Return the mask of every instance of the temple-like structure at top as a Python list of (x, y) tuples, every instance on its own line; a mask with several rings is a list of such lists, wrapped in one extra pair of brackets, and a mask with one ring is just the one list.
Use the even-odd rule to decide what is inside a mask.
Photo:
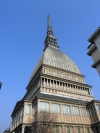
[[(17, 102), (11, 116), (12, 117), (12, 121), (11, 132), (20, 133), (31, 133), (36, 128), (33, 126), (36, 122), (38, 126), (40, 122), (43, 124), (43, 122), (49, 123), (49, 118), (53, 118), (52, 122), (54, 126), (53, 125), (52, 131), (49, 131), (49, 133), (100, 133), (100, 101), (95, 100), (92, 91), (92, 87), (89, 85), (85, 83), (84, 77), (75, 62), (68, 56), (62, 52), (61, 52), (57, 43), (57, 40), (53, 32), (51, 23), (49, 14), (48, 17), (47, 34), (44, 43), (44, 47), (43, 54), (36, 66), (32, 74), (29, 82), (26, 88), (27, 90), (26, 94), (24, 96), (21, 100)], [(42, 133), (42, 127), (40, 131), (39, 130), (40, 126), (34, 131), (37, 133)], [(47, 116), (49, 117), (44, 117)]]

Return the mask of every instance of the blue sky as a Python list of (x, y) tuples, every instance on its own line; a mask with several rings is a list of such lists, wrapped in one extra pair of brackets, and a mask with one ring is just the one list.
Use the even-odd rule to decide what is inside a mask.
[(58, 39), (58, 43), (60, 47), (60, 50), (67, 54), (68, 56), (72, 58), (81, 70), (82, 74), (86, 76), (86, 83), (93, 86), (93, 93), (96, 99), (100, 99), (100, 79), (96, 70), (90, 67), (93, 63), (93, 62), (91, 57), (87, 56), (87, 52), (88, 52), (87, 48), (90, 43), (87, 40), (91, 35), (100, 25), (100, 0), (59, 0), (0, 0), (0, 80), (3, 84), (0, 93), (0, 133), (1, 133), (7, 128), (8, 128), (11, 122), (11, 114), (16, 103), (19, 100), (23, 97), (26, 92), (26, 87), (28, 83), (33, 70), (41, 56), (43, 54), (44, 42), (46, 36), (47, 24), (47, 16), (49, 12), (51, 19), (52, 26), (54, 33), (55, 37)]

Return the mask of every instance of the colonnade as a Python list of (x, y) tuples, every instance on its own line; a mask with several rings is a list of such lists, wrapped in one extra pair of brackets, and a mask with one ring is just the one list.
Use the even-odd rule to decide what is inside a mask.
[(92, 95), (92, 90), (89, 88), (84, 87), (77, 85), (69, 83), (65, 83), (63, 82), (50, 79), (45, 78), (41, 78), (41, 84), (42, 86), (54, 89), (59, 90), (67, 91), (76, 93), (86, 95), (91, 95), (92, 97), (93, 93)]

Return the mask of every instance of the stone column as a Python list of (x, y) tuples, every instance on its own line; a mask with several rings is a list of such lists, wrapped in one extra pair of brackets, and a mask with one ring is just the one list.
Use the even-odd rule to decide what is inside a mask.
[(43, 86), (45, 86), (45, 77), (43, 81)]
[(54, 87), (54, 79), (53, 81), (53, 89)]
[(62, 123), (63, 119), (63, 115), (62, 108), (62, 104), (60, 104), (60, 120)]
[(96, 104), (94, 102), (95, 111), (96, 109), (97, 121), (99, 121), (100, 119), (100, 118), (98, 110)]
[(51, 78), (50, 80), (50, 85), (49, 85), (51, 89)]
[(64, 83), (64, 91), (66, 91), (66, 83)]
[(68, 82), (66, 85), (66, 93), (68, 90)]
[(56, 82), (55, 87), (56, 91), (57, 89), (57, 81), (54, 82)]
[(78, 133), (76, 131), (76, 127), (74, 125), (73, 127), (73, 133)]
[(82, 86), (81, 88), (82, 92), (82, 95), (84, 95), (84, 91)]
[(60, 81), (59, 83), (59, 91), (60, 89)]
[(77, 94), (79, 94), (79, 90), (77, 85), (75, 85), (76, 90)]
[(75, 122), (73, 120), (73, 118), (72, 107), (72, 105), (70, 105), (70, 113), (71, 123)]
[(76, 85), (72, 86), (74, 87), (74, 92), (77, 93), (76, 90)]
[(63, 83), (63, 89), (65, 92), (65, 83)]
[(25, 127), (26, 126), (22, 125), (22, 133), (25, 133)]
[(82, 87), (83, 91), (84, 96), (85, 94), (84, 87)]
[(87, 127), (83, 126), (83, 133), (87, 133), (86, 128)]
[(42, 76), (40, 79), (40, 88), (42, 85)]
[(63, 128), (65, 128), (63, 124), (62, 126), (62, 133), (66, 133), (64, 131), (65, 129)]
[(79, 110), (80, 118), (80, 122), (83, 123), (83, 120), (81, 108), (79, 105)]
[(90, 93), (93, 97), (93, 93), (91, 88), (90, 91)]

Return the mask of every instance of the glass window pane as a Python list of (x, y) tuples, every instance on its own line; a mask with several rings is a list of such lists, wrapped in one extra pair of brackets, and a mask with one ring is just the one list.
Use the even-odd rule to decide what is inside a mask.
[(95, 111), (93, 106), (89, 108), (90, 114), (93, 115), (95, 114)]
[(26, 114), (31, 114), (31, 106), (32, 105), (28, 104), (26, 106)]
[(78, 107), (74, 106), (73, 109), (73, 115), (79, 115), (79, 111)]
[(100, 114), (100, 105), (98, 105), (98, 110)]
[(67, 133), (70, 133), (70, 129), (71, 128), (67, 127)]
[(56, 129), (55, 133), (59, 133), (59, 129), (57, 125), (56, 127)]
[(82, 114), (83, 116), (87, 116), (87, 113), (86, 108), (83, 107), (82, 110)]
[(49, 103), (45, 102), (41, 102), (40, 105), (40, 111), (47, 111), (45, 112), (49, 111)]
[(69, 107), (68, 105), (63, 105), (63, 114), (70, 114)]
[(53, 104), (53, 113), (59, 113), (60, 112), (59, 105), (60, 104)]
[(78, 133), (82, 133), (80, 131), (80, 128), (77, 128)]
[(87, 133), (90, 133), (89, 128), (87, 128)]

